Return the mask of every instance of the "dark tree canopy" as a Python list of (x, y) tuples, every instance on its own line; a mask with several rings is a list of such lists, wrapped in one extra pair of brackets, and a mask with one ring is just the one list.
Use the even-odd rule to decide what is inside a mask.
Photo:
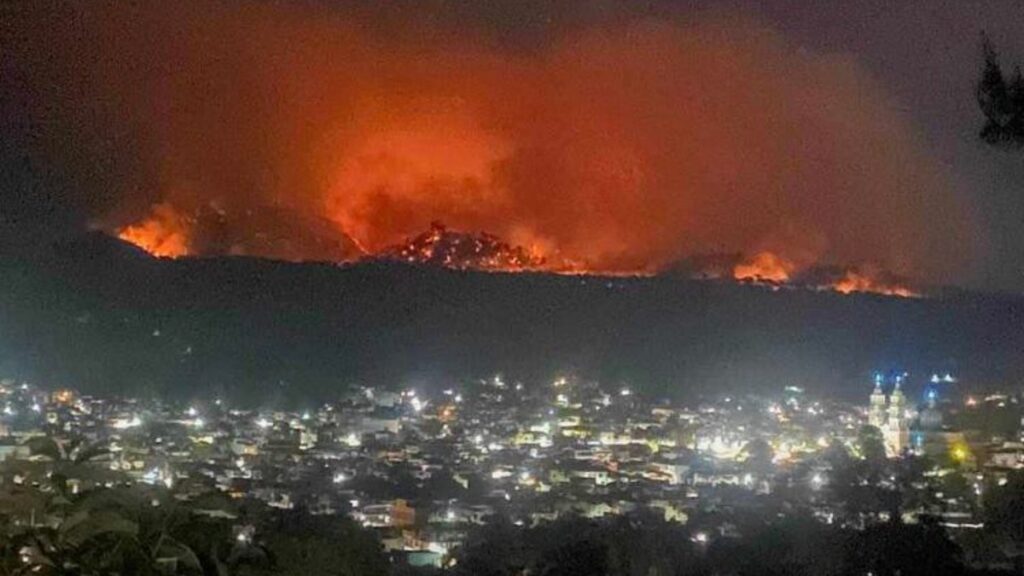
[(865, 425), (858, 431), (857, 444), (863, 458), (867, 461), (873, 464), (878, 464), (883, 463), (886, 459), (886, 451), (882, 432), (876, 426)]
[(1015, 67), (1012, 74), (1005, 73), (998, 61), (998, 56), (988, 39), (983, 37), (982, 46), (985, 61), (983, 71), (977, 87), (977, 99), (980, 108), (985, 117), (985, 123), (980, 133), (982, 140), (992, 145), (1015, 148), (1024, 147), (1024, 80), (1019, 67)]
[(993, 487), (985, 492), (984, 511), (986, 529), (998, 536), (1005, 552), (1016, 558), (1019, 563), (1024, 564), (1024, 472), (1015, 472), (1010, 474), (1005, 485)]
[(796, 516), (766, 523), (763, 518), (737, 524), (741, 537), (714, 536), (709, 543), (695, 544), (691, 526), (680, 526), (652, 517), (630, 515), (612, 519), (594, 520), (570, 518), (523, 529), (505, 521), (492, 524), (473, 534), (466, 546), (456, 552), (457, 563), (450, 573), (455, 576), (514, 576), (523, 574), (553, 576), (697, 576), (710, 575), (759, 576), (847, 576), (870, 574), (890, 576), (942, 575), (949, 576), (976, 574), (963, 564), (962, 552), (935, 520), (925, 518), (919, 524), (905, 524), (897, 521), (874, 524), (861, 531), (822, 524), (808, 516)]

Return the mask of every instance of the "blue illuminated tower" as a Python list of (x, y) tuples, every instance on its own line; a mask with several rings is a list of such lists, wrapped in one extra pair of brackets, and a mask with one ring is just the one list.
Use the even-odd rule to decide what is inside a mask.
[(874, 389), (870, 397), (869, 420), (869, 424), (882, 431), (886, 422), (886, 409), (887, 401), (884, 393), (882, 389), (882, 375), (876, 373), (874, 381)]

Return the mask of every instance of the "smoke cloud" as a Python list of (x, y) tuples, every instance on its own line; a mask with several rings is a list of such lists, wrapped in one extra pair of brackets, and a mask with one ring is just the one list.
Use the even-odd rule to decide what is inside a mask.
[[(852, 58), (806, 53), (759, 21), (726, 13), (654, 20), (629, 17), (553, 30), (528, 46), (504, 44), (472, 21), (428, 21), (418, 12), (410, 15), (276, 3), (202, 3), (183, 1), (135, 4), (91, 2), (18, 12), (4, 69), (17, 84), (6, 94), (7, 106), (17, 100), (38, 155), (69, 173), (68, 192), (93, 224), (112, 230), (139, 224), (156, 210), (164, 220), (222, 221), (216, 232), (191, 236), (189, 252), (267, 253), (297, 259), (378, 251), (441, 222), (454, 229), (488, 232), (539, 253), (605, 271), (651, 271), (698, 253), (776, 253), (798, 268), (821, 262), (868, 264), (937, 283), (953, 280), (976, 248), (970, 210), (955, 195), (948, 173), (932, 158), (889, 95)], [(328, 229), (338, 236), (323, 240), (310, 232)]]

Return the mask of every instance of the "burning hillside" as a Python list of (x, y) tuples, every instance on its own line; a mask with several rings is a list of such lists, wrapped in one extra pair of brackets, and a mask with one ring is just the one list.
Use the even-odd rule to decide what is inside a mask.
[(732, 278), (738, 281), (777, 286), (795, 286), (817, 290), (834, 291), (844, 294), (857, 293), (871, 293), (902, 297), (920, 297), (922, 293), (910, 287), (909, 281), (872, 265), (850, 266), (834, 266), (815, 264), (802, 267), (795, 262), (772, 252), (762, 251), (749, 258), (739, 258), (732, 267)]
[[(291, 260), (353, 261), (366, 254), (418, 259), (456, 267), (635, 274), (661, 271), (698, 254), (732, 253), (750, 256), (721, 274), (755, 282), (793, 283), (820, 263), (867, 263), (933, 284), (955, 283), (975, 255), (973, 213), (890, 94), (857, 61), (805, 50), (762, 22), (724, 12), (654, 24), (629, 18), (593, 25), (553, 26), (527, 52), (488, 36), (487, 30), (467, 30), (409, 14), (382, 20), (315, 2), (282, 9), (278, 3), (217, 3), (182, 0), (168, 3), (73, 3), (67, 10), (18, 13), (38, 24), (5, 54), (25, 94), (24, 125), (38, 128), (31, 138), (48, 152), (85, 225), (95, 225), (162, 256), (241, 254)], [(874, 289), (861, 272), (837, 283), (844, 290)], [(455, 242), (452, 231), (484, 231), (492, 237)], [(66, 85), (91, 106), (68, 106)], [(435, 220), (450, 228), (417, 238)], [(52, 52), (60, 46), (74, 46), (77, 52)]]
[(209, 206), (185, 212), (167, 202), (154, 206), (148, 218), (117, 230), (117, 237), (136, 245), (155, 256), (174, 258), (191, 255), (216, 256), (221, 255), (252, 256), (291, 261), (348, 261), (361, 257), (364, 253), (349, 236), (340, 231), (328, 221), (279, 208), (263, 207), (232, 213)]
[(190, 239), (193, 231), (194, 220), (183, 215), (168, 204), (159, 204), (154, 207), (149, 217), (137, 223), (126, 226), (117, 231), (117, 235), (120, 239), (135, 245), (157, 257), (164, 257), (175, 258), (185, 256), (191, 253)]
[[(296, 261), (304, 259), (343, 262), (371, 259), (392, 260), (454, 269), (499, 272), (539, 271), (564, 274), (614, 274), (647, 275), (653, 271), (644, 269), (607, 271), (593, 268), (507, 242), (487, 232), (471, 233), (451, 229), (439, 222), (433, 222), (427, 231), (375, 252), (364, 252), (346, 235), (327, 225), (277, 211), (266, 211), (237, 218), (209, 210), (186, 216), (168, 205), (157, 205), (147, 220), (119, 229), (118, 236), (158, 257), (176, 258), (188, 255), (247, 255)], [(761, 251), (748, 258), (738, 254), (694, 257), (654, 272), (671, 271), (696, 279), (731, 279), (739, 282), (781, 287), (785, 286), (834, 291), (845, 294), (860, 292), (906, 297), (920, 296), (906, 281), (873, 266), (847, 267), (813, 265), (804, 266), (773, 252)], [(301, 225), (303, 233), (298, 239), (287, 237), (288, 226)], [(307, 254), (317, 254), (316, 258), (302, 258)]]
[(428, 231), (408, 240), (406, 243), (389, 248), (375, 255), (378, 258), (399, 260), (404, 262), (436, 265), (456, 269), (472, 269), (488, 271), (504, 271), (541, 270), (546, 268), (546, 261), (541, 255), (532, 253), (519, 246), (511, 246), (495, 236), (485, 233), (471, 234), (449, 230), (442, 223), (434, 222)]
[(737, 263), (733, 269), (733, 276), (736, 280), (777, 283), (782, 284), (789, 281), (796, 268), (794, 263), (774, 253), (765, 251), (755, 254), (752, 258)]
[(859, 293), (870, 293), (907, 298), (915, 298), (922, 297), (922, 292), (914, 287), (908, 280), (871, 266), (823, 269), (812, 270), (804, 280), (805, 285), (821, 290), (833, 290), (842, 294)]

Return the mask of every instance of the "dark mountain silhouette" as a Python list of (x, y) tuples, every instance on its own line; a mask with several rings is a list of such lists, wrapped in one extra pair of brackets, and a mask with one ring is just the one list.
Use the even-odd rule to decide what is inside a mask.
[(262, 206), (232, 213), (218, 211), (207, 208), (199, 212), (196, 218), (196, 232), (192, 248), (195, 252), (208, 255), (254, 256), (292, 261), (348, 261), (362, 257), (362, 252), (349, 236), (338, 230), (337, 226), (322, 218), (278, 207)]
[(348, 265), (284, 262), (241, 257), (154, 259), (119, 241), (96, 233), (34, 251), (0, 257), (0, 376), (30, 379), (44, 385), (66, 385), (97, 392), (165, 393), (187, 398), (224, 394), (252, 402), (286, 399), (297, 402), (329, 397), (355, 383), (397, 386), (444, 386), (500, 372), (511, 378), (545, 382), (557, 374), (574, 373), (616, 386), (626, 383), (643, 390), (688, 395), (724, 390), (777, 390), (788, 383), (859, 399), (873, 370), (900, 368), (922, 376), (938, 368), (957, 370), (963, 381), (983, 385), (1019, 381), (1024, 371), (1024, 298), (950, 291), (932, 298), (918, 299), (767, 288), (724, 281), (698, 281), (671, 274), (646, 278), (615, 278), (528, 273), (488, 273), (377, 261)]

